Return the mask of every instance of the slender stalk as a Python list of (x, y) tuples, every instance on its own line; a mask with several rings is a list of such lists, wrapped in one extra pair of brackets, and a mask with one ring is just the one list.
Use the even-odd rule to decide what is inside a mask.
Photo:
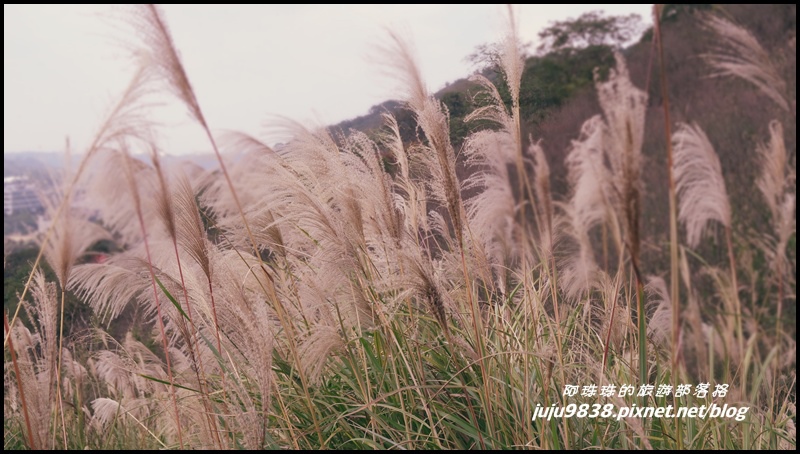
[(156, 279), (147, 236), (147, 232), (141, 207), (141, 204), (136, 183), (130, 167), (130, 157), (126, 150), (124, 154), (125, 170), (133, 199), (134, 199), (135, 209), (142, 234), (143, 242), (146, 253), (149, 272), (153, 291), (154, 299), (156, 305), (158, 322), (165, 356), (170, 388), (175, 414), (176, 426), (178, 434), (180, 448), (184, 449), (182, 430), (180, 422), (180, 415), (177, 403), (177, 398), (174, 383), (169, 348), (165, 331), (162, 311), (156, 283)]
[[(782, 309), (784, 297), (784, 286), (781, 263), (781, 260), (779, 259), (776, 265), (776, 271), (778, 278), (778, 303), (777, 308), (776, 331), (778, 338), (778, 345), (780, 345), (780, 338), (782, 334)], [(783, 255), (776, 254), (777, 257), (781, 257)], [(782, 253), (785, 251), (778, 251)]]
[[(551, 253), (550, 258), (552, 262), (552, 269), (553, 283), (551, 287), (551, 292), (553, 299), (556, 326), (555, 328), (557, 352), (559, 359), (560, 365), (559, 369), (561, 374), (562, 384), (566, 384), (566, 374), (564, 364), (564, 359), (563, 352), (560, 313), (558, 301), (557, 280), (557, 269), (555, 261), (555, 256)], [(566, 449), (570, 449), (570, 435), (568, 427), (568, 419), (566, 416), (562, 419), (565, 429), (563, 433), (565, 446)], [(552, 243), (552, 235), (551, 237), (551, 245)]]
[(60, 317), (59, 340), (58, 355), (57, 353), (58, 361), (56, 372), (56, 381), (57, 403), (60, 413), (62, 428), (62, 434), (64, 445), (64, 450), (68, 449), (63, 405), (61, 393), (61, 381), (63, 337), (64, 318), (65, 296), (66, 292), (64, 287), (66, 283), (61, 283), (61, 296)]
[(735, 307), (735, 321), (737, 332), (739, 353), (741, 356), (744, 352), (744, 342), (743, 329), (741, 315), (741, 305), (738, 293), (738, 282), (735, 257), (733, 249), (732, 229), (726, 225), (725, 232), (731, 276), (732, 294), (733, 292)]
[(660, 20), (660, 14), (656, 14), (654, 20), (655, 36), (657, 41), (660, 63), (659, 67), (664, 115), (665, 135), (666, 139), (669, 194), (670, 238), (670, 291), (673, 312), (672, 343), (673, 348), (672, 357), (672, 370), (677, 371), (678, 355), (678, 345), (680, 322), (679, 277), (679, 266), (676, 189), (673, 168), (673, 153), (671, 139), (671, 129), (669, 95), (666, 76)]
[(648, 382), (647, 351), (646, 323), (645, 300), (643, 285), (637, 274), (636, 288), (638, 307), (638, 327), (639, 349), (639, 365), (640, 383), (644, 384)]
[(609, 326), (606, 338), (606, 342), (605, 344), (602, 364), (602, 368), (601, 370), (605, 371), (605, 367), (607, 363), (607, 358), (609, 350), (611, 336), (613, 327), (615, 312), (616, 307), (618, 298), (617, 293), (618, 291), (615, 284), (613, 296), (614, 296), (610, 318)]
[[(673, 171), (673, 157), (669, 99), (663, 48), (663, 37), (661, 31), (660, 18), (661, 14), (658, 5), (654, 5), (654, 29), (658, 47), (659, 59), (659, 67), (664, 115), (665, 132), (667, 153), (667, 159), (670, 235), (670, 293), (672, 305), (672, 344), (671, 373), (673, 381), (673, 385), (677, 384), (678, 373), (680, 315), (679, 282), (679, 262), (677, 216), (677, 201), (675, 181)], [(677, 440), (678, 450), (683, 449), (682, 424), (677, 424)]]
[(483, 390), (484, 398), (487, 408), (487, 417), (489, 424), (489, 428), (493, 427), (492, 407), (489, 392), (491, 388), (491, 382), (486, 373), (486, 367), (485, 360), (486, 354), (483, 336), (482, 335), (482, 325), (480, 322), (480, 308), (476, 304), (471, 292), (472, 288), (469, 277), (466, 263), (463, 242), (459, 242), (461, 254), (462, 270), (464, 274), (468, 303), (472, 312), (473, 326), (475, 334), (475, 340), (478, 345), (480, 360), (481, 377), (484, 383)]
[(209, 425), (209, 429), (214, 435), (216, 442), (222, 447), (219, 435), (219, 429), (215, 420), (212, 416), (212, 410), (207, 390), (207, 379), (205, 375), (205, 369), (202, 361), (202, 357), (197, 347), (199, 343), (197, 337), (197, 333), (199, 329), (194, 323), (192, 307), (189, 300), (188, 292), (183, 275), (181, 263), (177, 245), (177, 239), (173, 237), (173, 245), (186, 305), (190, 324), (194, 330), (193, 335), (188, 338), (190, 354), (195, 357), (197, 362), (195, 371), (200, 387), (203, 404), (206, 411), (206, 418)]

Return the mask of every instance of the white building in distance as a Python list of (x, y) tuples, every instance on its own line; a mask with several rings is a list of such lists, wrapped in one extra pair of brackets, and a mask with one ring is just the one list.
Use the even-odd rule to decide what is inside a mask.
[(4, 215), (8, 216), (21, 211), (36, 212), (41, 212), (43, 208), (34, 186), (26, 176), (14, 176), (10, 177), (4, 177)]

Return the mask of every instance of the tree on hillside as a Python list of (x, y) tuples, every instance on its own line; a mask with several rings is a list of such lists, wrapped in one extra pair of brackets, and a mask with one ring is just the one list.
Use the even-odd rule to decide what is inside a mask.
[(645, 31), (640, 16), (636, 14), (622, 16), (605, 16), (600, 10), (585, 13), (577, 18), (554, 22), (538, 34), (541, 42), (537, 50), (539, 55), (544, 55), (555, 52), (566, 52), (570, 53), (593, 46), (606, 46), (618, 49)]
[[(595, 67), (603, 74), (614, 63), (613, 50), (621, 47), (639, 35), (644, 28), (639, 15), (633, 14), (625, 16), (604, 16), (603, 12), (593, 11), (584, 14), (577, 18), (554, 22), (539, 33), (541, 43), (537, 50), (537, 55), (528, 59), (521, 83), (520, 104), (523, 116), (529, 120), (541, 119), (554, 107), (558, 106), (577, 92), (593, 84)], [(499, 72), (500, 49), (497, 44), (483, 44), (476, 47), (474, 52), (466, 58), (481, 72), (496, 81), (503, 100), (509, 101), (504, 82)], [(519, 43), (525, 56), (531, 43)]]

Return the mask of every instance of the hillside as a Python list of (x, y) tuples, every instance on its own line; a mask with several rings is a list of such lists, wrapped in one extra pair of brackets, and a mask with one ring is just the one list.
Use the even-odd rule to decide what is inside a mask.
[[(788, 90), (793, 98), (796, 91), (796, 5), (668, 5), (663, 22), (665, 65), (672, 123), (695, 122), (705, 130), (719, 154), (730, 198), (739, 202), (734, 204), (734, 219), (757, 217), (764, 205), (753, 199), (752, 185), (758, 168), (754, 149), (769, 136), (768, 123), (776, 118), (784, 123), (787, 146), (794, 163), (796, 128), (794, 119), (764, 99), (756, 87), (740, 80), (711, 77), (711, 69), (701, 57), (714, 48), (714, 39), (703, 25), (704, 14), (716, 14), (729, 19), (751, 31), (792, 83)], [(564, 161), (572, 141), (577, 139), (583, 122), (601, 112), (592, 80), (594, 67), (607, 68), (614, 62), (611, 50), (604, 45), (575, 50), (569, 57), (552, 54), (528, 58), (522, 82), (521, 107), (526, 122), (522, 132), (540, 141), (551, 168), (553, 189), (556, 199), (566, 196), (567, 185)], [(623, 50), (633, 83), (647, 89), (649, 97), (643, 153), (645, 157), (642, 175), (645, 185), (643, 205), (642, 236), (648, 244), (643, 250), (656, 253), (644, 260), (654, 269), (664, 269), (658, 262), (665, 236), (667, 194), (664, 122), (658, 62), (650, 29), (645, 32), (639, 42)], [(475, 86), (465, 78), (451, 84), (434, 95), (448, 106), (451, 118), (451, 140), (459, 147), (469, 132), (482, 126), (465, 124), (464, 119), (474, 108)], [(381, 114), (388, 110), (398, 118), (404, 141), (417, 141), (413, 117), (398, 101), (388, 101), (371, 108), (368, 114), (332, 126), (331, 130), (347, 132), (350, 128), (375, 134), (382, 126)], [(499, 77), (491, 71), (483, 72), (495, 81)]]

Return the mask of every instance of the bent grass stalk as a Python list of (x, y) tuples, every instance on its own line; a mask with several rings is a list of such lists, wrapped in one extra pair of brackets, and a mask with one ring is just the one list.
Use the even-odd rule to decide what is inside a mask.
[(125, 165), (124, 171), (130, 190), (142, 234), (143, 242), (147, 257), (148, 268), (153, 291), (154, 300), (157, 310), (158, 323), (163, 346), (166, 363), (171, 395), (175, 414), (175, 419), (180, 448), (184, 449), (182, 430), (172, 370), (169, 347), (165, 330), (163, 317), (160, 300), (156, 284), (156, 277), (153, 268), (153, 263), (150, 253), (149, 242), (147, 238), (147, 231), (142, 211), (140, 198), (136, 181), (131, 166), (131, 157), (125, 148), (123, 154), (123, 158)]

